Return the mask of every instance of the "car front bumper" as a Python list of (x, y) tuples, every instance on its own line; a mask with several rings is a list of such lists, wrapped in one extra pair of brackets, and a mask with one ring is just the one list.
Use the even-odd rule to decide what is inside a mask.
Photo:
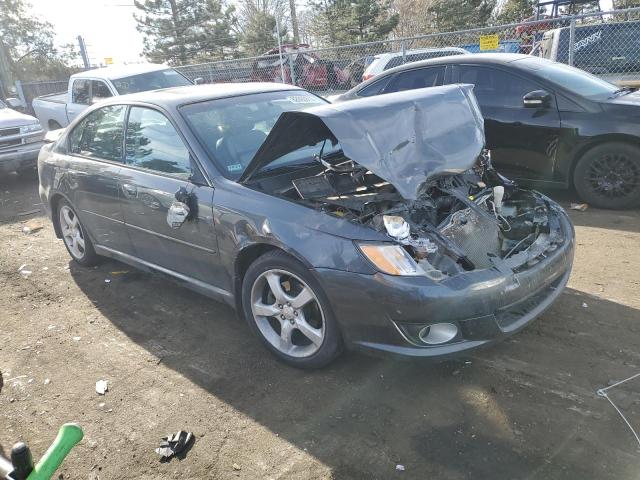
[(15, 146), (15, 149), (4, 151), (0, 149), (0, 172), (4, 173), (36, 166), (38, 155), (41, 148), (45, 143), (41, 141)]
[[(370, 275), (327, 269), (316, 270), (328, 297), (348, 347), (412, 357), (447, 357), (492, 344), (522, 329), (551, 305), (562, 292), (571, 272), (575, 244), (573, 227), (563, 211), (559, 216), (565, 238), (563, 244), (536, 264), (518, 273), (500, 271), (494, 268), (469, 272), (436, 283), (425, 277), (400, 277), (378, 273)], [(426, 345), (406, 332), (438, 323), (450, 323), (456, 325), (458, 333), (451, 341), (437, 345)]]

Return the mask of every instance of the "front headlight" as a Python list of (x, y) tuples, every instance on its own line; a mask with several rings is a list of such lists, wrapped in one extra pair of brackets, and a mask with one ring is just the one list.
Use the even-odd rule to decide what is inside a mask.
[(20, 133), (23, 134), (31, 133), (41, 131), (42, 129), (40, 123), (34, 123), (29, 125), (21, 126), (20, 129)]
[(384, 244), (371, 244), (363, 243), (358, 245), (362, 252), (377, 269), (384, 273), (399, 276), (414, 276), (423, 275), (424, 273), (407, 252), (405, 249), (398, 245)]

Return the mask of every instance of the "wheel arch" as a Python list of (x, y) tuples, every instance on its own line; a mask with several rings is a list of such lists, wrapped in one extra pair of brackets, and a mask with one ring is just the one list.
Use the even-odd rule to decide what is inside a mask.
[(61, 200), (64, 200), (71, 204), (70, 200), (62, 193), (56, 192), (49, 198), (49, 203), (54, 231), (57, 238), (62, 238), (62, 233), (60, 229), (59, 223), (56, 219), (58, 205)]
[(307, 267), (310, 267), (309, 263), (303, 258), (295, 252), (272, 243), (261, 242), (249, 244), (239, 250), (234, 263), (234, 280), (233, 285), (234, 293), (234, 297), (237, 313), (242, 311), (241, 301), (242, 293), (242, 283), (245, 274), (250, 265), (259, 257), (271, 251), (277, 250), (289, 255), (302, 263)]
[(570, 187), (575, 188), (574, 181), (574, 175), (575, 169), (580, 159), (590, 150), (605, 143), (619, 142), (620, 143), (627, 143), (636, 147), (640, 148), (640, 138), (629, 134), (606, 134), (593, 137), (587, 143), (580, 146), (573, 154), (569, 168), (568, 177), (568, 183)]
[(62, 126), (58, 121), (53, 119), (49, 119), (47, 123), (48, 128), (49, 130), (53, 130), (57, 129), (62, 128)]

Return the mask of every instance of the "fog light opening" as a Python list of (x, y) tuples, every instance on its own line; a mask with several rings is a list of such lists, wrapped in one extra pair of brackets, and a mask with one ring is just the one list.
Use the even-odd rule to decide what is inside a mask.
[(421, 341), (429, 345), (436, 345), (445, 343), (455, 338), (458, 332), (458, 328), (455, 324), (447, 323), (438, 323), (426, 327), (419, 331), (418, 337)]

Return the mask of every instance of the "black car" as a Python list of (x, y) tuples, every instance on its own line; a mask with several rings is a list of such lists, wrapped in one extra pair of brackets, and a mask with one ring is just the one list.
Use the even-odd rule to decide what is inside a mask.
[(573, 229), (565, 212), (546, 196), (519, 188), (496, 172), (483, 152), (483, 122), (470, 86), (457, 85), (396, 94), (333, 105), (301, 88), (271, 83), (249, 83), (183, 87), (116, 97), (93, 107), (72, 123), (55, 143), (44, 147), (39, 158), (40, 196), (50, 211), (55, 230), (76, 262), (87, 267), (103, 256), (164, 274), (198, 291), (236, 307), (266, 346), (280, 358), (299, 367), (319, 367), (331, 361), (344, 346), (418, 357), (442, 357), (486, 345), (521, 329), (558, 298), (570, 274), (574, 245)]
[(604, 208), (629, 208), (640, 204), (640, 95), (629, 88), (620, 88), (588, 73), (566, 65), (527, 55), (499, 53), (462, 55), (417, 62), (392, 69), (335, 98), (336, 102), (406, 90), (457, 83), (472, 84), (485, 121), (487, 148), (491, 149), (494, 164), (503, 174), (522, 183), (563, 188), (574, 187), (585, 202)]

